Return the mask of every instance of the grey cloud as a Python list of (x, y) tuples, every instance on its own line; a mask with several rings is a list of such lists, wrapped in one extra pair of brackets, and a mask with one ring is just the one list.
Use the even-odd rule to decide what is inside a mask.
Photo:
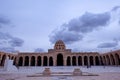
[(40, 48), (36, 48), (34, 52), (44, 52), (44, 49)]
[(99, 48), (112, 48), (118, 46), (118, 42), (108, 42), (106, 43), (102, 43), (97, 46)]
[(120, 7), (120, 6), (116, 6), (112, 8), (112, 11), (115, 11), (119, 9)]
[(56, 30), (53, 31), (52, 34), (50, 34), (49, 38), (50, 42), (54, 43), (56, 41), (60, 39), (64, 41), (64, 42), (69, 44), (82, 40), (85, 35), (83, 35), (83, 33), (87, 33), (99, 28), (99, 27), (107, 25), (108, 21), (109, 23), (110, 18), (111, 18), (109, 13), (105, 12), (107, 13), (97, 14), (87, 13), (89, 12), (86, 13), (80, 17), (75, 19), (72, 19), (68, 24), (66, 23), (61, 26), (60, 29)]
[[(23, 45), (24, 41), (21, 39), (17, 37), (15, 37), (12, 35), (8, 33), (3, 33), (5, 32), (0, 31), (0, 51), (11, 52), (15, 52), (16, 51), (15, 48), (17, 47), (21, 47)], [(5, 28), (3, 27), (7, 27), (6, 28), (11, 26), (10, 23), (11, 25), (11, 21), (8, 19), (2, 16), (0, 16), (0, 29)], [(9, 26), (5, 26), (6, 25), (7, 25)]]
[(3, 27), (5, 26), (3, 25), (7, 25), (11, 23), (9, 19), (5, 18), (4, 16), (0, 16), (0, 28)]
[(15, 48), (11, 47), (0, 47), (0, 51), (7, 52), (16, 52)]
[(8, 42), (12, 45), (10, 46), (17, 47), (21, 47), (23, 45), (24, 41), (22, 39), (18, 38), (12, 38), (12, 40)]
[(67, 26), (70, 31), (72, 31), (84, 33), (90, 32), (100, 27), (107, 25), (108, 21), (109, 23), (110, 18), (110, 14), (106, 12), (106, 13), (99, 14), (95, 14), (86, 12), (86, 13), (77, 19), (74, 19), (69, 22)]
[(83, 36), (77, 33), (69, 31), (62, 29), (58, 31), (55, 31), (52, 35), (48, 36), (50, 37), (50, 42), (54, 43), (58, 40), (63, 40), (66, 44), (70, 44), (76, 41), (78, 41), (82, 39), (83, 37)]

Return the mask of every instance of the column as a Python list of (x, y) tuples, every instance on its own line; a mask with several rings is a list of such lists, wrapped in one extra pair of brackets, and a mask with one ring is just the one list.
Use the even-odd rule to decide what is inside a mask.
[(84, 66), (84, 56), (82, 56), (82, 66)]
[(76, 66), (78, 66), (78, 56), (76, 56)]
[(29, 57), (29, 66), (31, 66), (31, 57)]
[(25, 61), (25, 57), (23, 57), (23, 62), (22, 66), (24, 66)]
[(37, 57), (35, 55), (35, 66), (37, 66)]
[(47, 66), (49, 66), (49, 57), (47, 55), (48, 61), (47, 62)]
[(41, 66), (43, 66), (43, 56), (41, 56)]
[(89, 56), (87, 56), (88, 58), (88, 66), (90, 66), (90, 61)]
[(95, 64), (96, 60), (95, 62), (95, 56), (93, 56), (93, 64), (95, 67), (96, 63)]

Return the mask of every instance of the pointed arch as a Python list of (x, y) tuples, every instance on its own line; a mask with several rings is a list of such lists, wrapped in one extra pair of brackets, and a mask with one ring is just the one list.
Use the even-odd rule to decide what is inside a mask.
[(86, 56), (84, 56), (84, 65), (86, 65), (87, 67), (88, 63), (88, 57)]
[(24, 66), (29, 66), (29, 57), (27, 56), (25, 56), (25, 61)]
[(1, 66), (4, 66), (5, 61), (6, 57), (5, 53), (2, 57), (1, 64)]
[(81, 66), (82, 66), (82, 57), (80, 55), (78, 58), (78, 65)]
[(35, 56), (32, 56), (31, 59), (31, 66), (35, 66)]
[(63, 55), (62, 54), (58, 54), (57, 57), (57, 66), (63, 66)]
[(95, 63), (96, 65), (100, 65), (99, 58), (97, 55), (95, 58)]
[(37, 59), (37, 66), (41, 66), (41, 56), (38, 56)]
[(93, 60), (93, 56), (88, 57), (91, 59), (89, 59), (90, 61), (90, 65), (94, 65)]
[(19, 66), (23, 66), (23, 57), (19, 57), (19, 61), (18, 64)]
[(67, 58), (67, 66), (71, 66), (71, 59), (69, 55)]
[(117, 65), (120, 65), (120, 58), (118, 54), (116, 52), (115, 56), (115, 60), (116, 58)]
[(76, 66), (76, 57), (74, 55), (72, 58), (72, 62), (73, 66)]
[(53, 58), (51, 56), (49, 59), (49, 66), (53, 66)]
[(110, 55), (111, 59), (111, 64), (114, 65), (115, 65), (115, 60), (113, 55), (112, 54)]
[(48, 60), (47, 56), (44, 56), (43, 65), (43, 66), (47, 66)]

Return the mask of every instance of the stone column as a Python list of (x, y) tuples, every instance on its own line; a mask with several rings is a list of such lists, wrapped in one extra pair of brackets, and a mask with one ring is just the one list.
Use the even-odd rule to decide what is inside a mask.
[(23, 57), (23, 62), (22, 66), (24, 66), (25, 61), (25, 57)]
[(37, 57), (35, 55), (35, 66), (37, 66)]
[(99, 61), (99, 65), (102, 65), (101, 62), (100, 56), (98, 56)]
[(95, 56), (93, 56), (93, 65), (95, 66), (96, 65)]
[(84, 66), (84, 56), (82, 56), (82, 66)]
[(63, 61), (65, 62), (63, 62), (64, 64), (62, 65), (66, 66), (67, 65), (66, 62), (67, 58), (65, 57)]
[(41, 56), (41, 66), (43, 66), (43, 56)]
[(47, 56), (48, 60), (47, 62), (47, 66), (49, 66), (49, 56)]
[(29, 66), (31, 66), (31, 57), (29, 57)]
[(76, 56), (76, 66), (78, 66), (78, 56)]
[(73, 66), (72, 60), (72, 56), (71, 59), (71, 66)]
[(90, 60), (89, 56), (87, 56), (88, 58), (88, 66), (90, 66)]

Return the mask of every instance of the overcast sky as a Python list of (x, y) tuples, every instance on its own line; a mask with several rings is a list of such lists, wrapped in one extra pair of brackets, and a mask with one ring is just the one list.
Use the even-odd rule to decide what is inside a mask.
[(36, 51), (37, 52), (41, 51), (42, 52), (46, 51), (51, 48), (53, 48), (55, 42), (60, 39), (64, 41), (66, 44), (66, 46), (74, 51), (93, 51), (104, 52), (113, 50), (120, 49), (120, 0), (91, 0), (38, 0), (0, 0), (0, 50), (3, 51), (10, 51), (15, 52), (13, 51), (28, 52), (32, 52)]

